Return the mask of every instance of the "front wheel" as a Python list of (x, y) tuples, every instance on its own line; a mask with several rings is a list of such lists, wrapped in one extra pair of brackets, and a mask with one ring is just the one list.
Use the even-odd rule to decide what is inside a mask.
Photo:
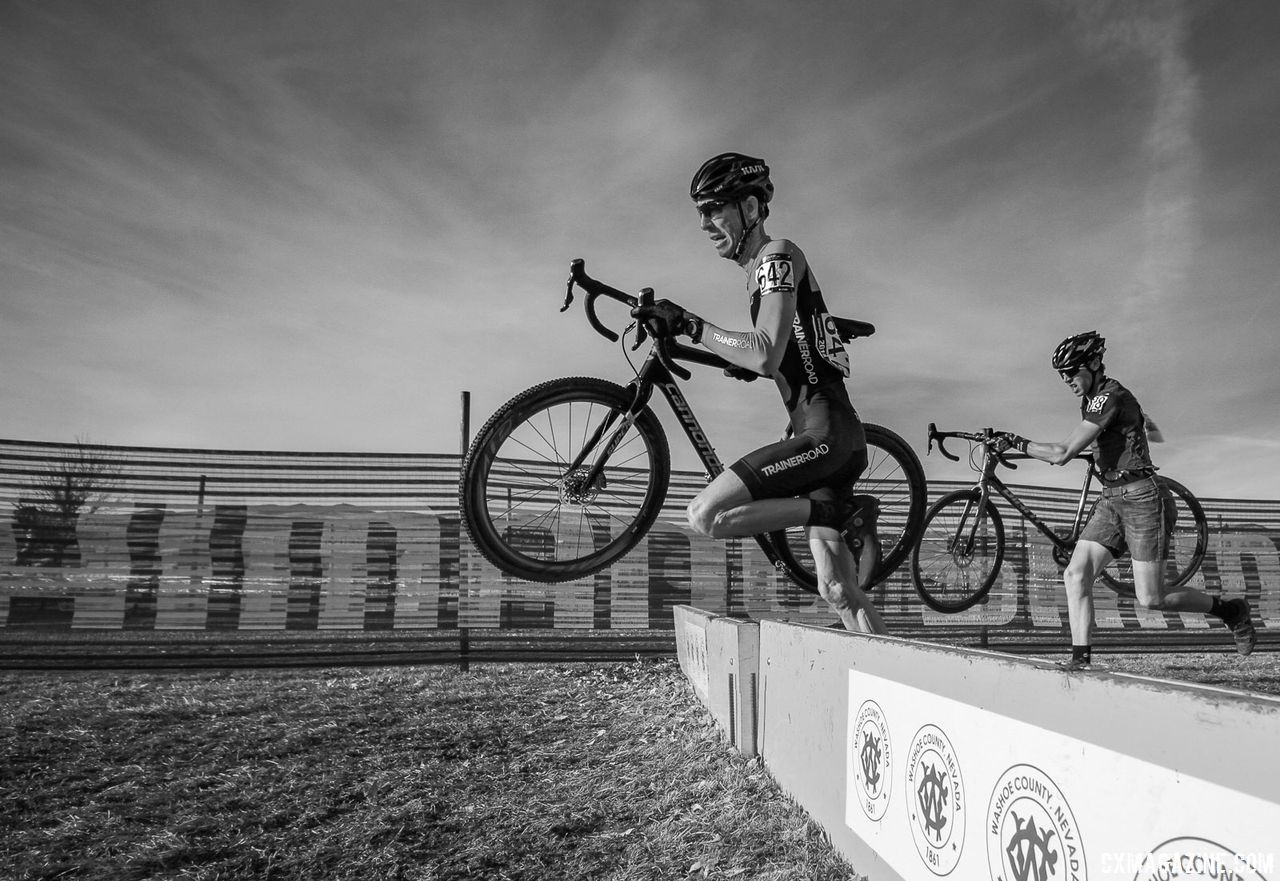
[(945, 613), (961, 612), (975, 605), (987, 596), (1000, 571), (1005, 545), (1004, 527), (1000, 513), (990, 501), (980, 509), (981, 495), (977, 490), (965, 490), (944, 495), (929, 510), (925, 516), (919, 543), (912, 549), (911, 574), (917, 592), (928, 608)]
[(477, 550), (503, 572), (530, 581), (560, 582), (592, 575), (626, 554), (651, 527), (665, 499), (670, 475), (670, 456), (666, 437), (655, 414), (646, 406), (631, 414), (634, 391), (597, 378), (568, 378), (543, 383), (516, 396), (493, 415), (477, 435), (463, 463), (459, 486), (461, 518)]
[[(865, 589), (885, 580), (901, 563), (911, 549), (924, 518), (927, 499), (927, 484), (922, 465), (914, 451), (902, 437), (888, 428), (872, 423), (864, 423), (868, 460), (868, 465), (853, 487), (853, 493), (875, 497), (880, 505), (876, 529), (880, 544), (871, 577), (859, 579)], [(770, 539), (794, 580), (807, 590), (817, 592), (817, 577), (804, 526), (799, 526), (771, 534)], [(863, 551), (859, 563), (867, 559), (867, 553)]]
[[(1161, 485), (1164, 504), (1165, 527), (1170, 533), (1165, 572), (1165, 590), (1173, 590), (1186, 584), (1200, 567), (1206, 554), (1208, 543), (1208, 525), (1207, 518), (1199, 501), (1185, 486), (1170, 478), (1159, 476), (1156, 481)], [(1120, 595), (1133, 598), (1135, 594), (1131, 557), (1126, 553), (1109, 564), (1101, 574), (1103, 580)]]

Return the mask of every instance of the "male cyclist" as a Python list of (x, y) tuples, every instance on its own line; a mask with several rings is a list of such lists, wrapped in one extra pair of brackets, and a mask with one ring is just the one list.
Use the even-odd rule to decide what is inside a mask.
[(1094, 330), (1064, 339), (1054, 353), (1051, 363), (1081, 402), (1082, 421), (1065, 441), (1058, 443), (1033, 442), (1014, 434), (1004, 434), (997, 444), (997, 450), (1014, 449), (1051, 464), (1064, 465), (1090, 444), (1097, 444), (1095, 463), (1104, 484), (1102, 496), (1083, 531), (1064, 574), (1072, 641), (1072, 659), (1065, 666), (1072, 670), (1087, 668), (1091, 663), (1091, 633), (1094, 620), (1092, 589), (1096, 576), (1127, 547), (1131, 555), (1137, 601), (1149, 609), (1207, 613), (1221, 619), (1232, 631), (1239, 654), (1249, 655), (1257, 641), (1247, 601), (1240, 597), (1226, 602), (1191, 588), (1165, 589), (1164, 572), (1171, 524), (1166, 519), (1171, 502), (1158, 485), (1149, 451), (1148, 423), (1135, 397), (1118, 382), (1104, 374), (1105, 340)]
[(792, 437), (747, 454), (714, 479), (690, 504), (686, 515), (693, 530), (714, 538), (741, 537), (805, 524), (816, 567), (819, 591), (850, 631), (888, 632), (877, 610), (859, 586), (859, 564), (841, 531), (850, 526), (861, 552), (864, 582), (870, 576), (879, 548), (874, 533), (875, 500), (853, 494), (853, 483), (867, 466), (866, 437), (843, 382), (849, 371), (847, 352), (832, 327), (822, 293), (802, 250), (788, 239), (770, 239), (764, 228), (774, 188), (764, 161), (734, 152), (709, 158), (695, 173), (689, 190), (701, 223), (719, 256), (735, 262), (745, 270), (752, 327), (746, 331), (720, 328), (664, 299), (638, 314), (671, 332), (684, 334), (736, 367), (728, 372), (740, 378), (773, 377), (790, 417)]

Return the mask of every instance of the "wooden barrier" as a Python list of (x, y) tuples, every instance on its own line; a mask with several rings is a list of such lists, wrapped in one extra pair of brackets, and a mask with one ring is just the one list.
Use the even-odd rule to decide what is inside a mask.
[(758, 729), (759, 660), (759, 625), (754, 622), (710, 614), (687, 606), (675, 608), (677, 656), (682, 669), (698, 696), (730, 743), (745, 756), (757, 755)]
[[(1123, 879), (1226, 878), (1258, 880), (1273, 877), (1280, 854), (1280, 764), (1273, 759), (1280, 739), (1280, 699), (1106, 672), (1067, 673), (1049, 662), (767, 620), (759, 625), (759, 751), (774, 778), (819, 822), (858, 871), (880, 879)], [(708, 661), (708, 682), (715, 681), (717, 664)], [(740, 668), (756, 659), (749, 653), (740, 657)]]

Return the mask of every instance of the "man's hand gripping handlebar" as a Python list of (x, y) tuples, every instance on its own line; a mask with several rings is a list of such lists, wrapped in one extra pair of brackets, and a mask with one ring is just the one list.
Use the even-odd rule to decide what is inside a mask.
[(661, 363), (674, 375), (686, 380), (692, 375), (688, 370), (675, 362), (679, 359), (726, 369), (732, 366), (717, 355), (679, 343), (665, 324), (649, 320), (643, 320), (644, 316), (636, 314), (652, 308), (654, 304), (654, 291), (650, 288), (641, 289), (639, 297), (634, 297), (590, 277), (585, 272), (585, 263), (580, 257), (571, 262), (564, 304), (560, 311), (566, 311), (573, 302), (573, 289), (575, 285), (587, 293), (586, 310), (589, 321), (597, 332), (612, 342), (617, 342), (620, 336), (600, 321), (595, 310), (595, 300), (602, 295), (628, 306), (633, 317), (637, 317), (637, 335), (633, 350), (643, 344), (651, 335), (654, 339), (655, 351)]
[[(1006, 458), (1005, 454), (1013, 445), (1009, 439), (1018, 437), (1007, 432), (998, 431), (991, 428), (985, 428), (980, 432), (963, 432), (959, 431), (941, 432), (937, 430), (935, 423), (929, 423), (927, 455), (931, 453), (936, 442), (939, 451), (944, 457), (954, 461), (960, 461), (960, 457), (946, 450), (945, 441), (951, 438), (957, 438), (983, 445), (999, 463), (1011, 469), (1016, 469), (1017, 465)], [(1019, 451), (1019, 456), (1025, 456), (1025, 451)]]
[[(660, 322), (640, 320), (648, 316), (636, 315), (639, 311), (652, 309), (654, 305), (654, 291), (650, 288), (641, 289), (639, 297), (634, 297), (590, 277), (586, 274), (584, 261), (577, 257), (571, 263), (567, 284), (565, 301), (560, 311), (566, 311), (573, 302), (573, 289), (575, 285), (587, 293), (586, 311), (590, 323), (597, 332), (612, 342), (618, 342), (619, 335), (607, 327), (598, 319), (595, 309), (595, 301), (600, 296), (606, 296), (628, 306), (633, 317), (637, 318), (637, 335), (633, 350), (643, 344), (649, 336), (653, 337), (658, 358), (669, 371), (682, 379), (688, 379), (691, 373), (674, 362), (678, 359), (721, 368), (727, 376), (748, 381), (755, 379), (758, 375), (732, 364), (719, 356), (705, 350), (684, 345), (676, 340), (671, 328)], [(831, 327), (844, 343), (874, 334), (876, 329), (873, 323), (858, 320), (830, 316)]]

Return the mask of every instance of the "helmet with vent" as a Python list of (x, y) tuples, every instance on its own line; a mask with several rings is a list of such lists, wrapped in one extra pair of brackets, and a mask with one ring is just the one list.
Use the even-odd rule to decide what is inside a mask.
[(1055, 370), (1075, 372), (1086, 366), (1095, 358), (1102, 358), (1105, 352), (1105, 339), (1094, 330), (1069, 337), (1058, 346), (1052, 357), (1052, 364)]
[(690, 196), (695, 201), (716, 200), (726, 202), (736, 202), (754, 194), (760, 200), (762, 216), (767, 215), (767, 205), (773, 196), (774, 188), (769, 176), (769, 169), (763, 160), (738, 153), (729, 152), (717, 155), (706, 161), (693, 176), (690, 187)]

